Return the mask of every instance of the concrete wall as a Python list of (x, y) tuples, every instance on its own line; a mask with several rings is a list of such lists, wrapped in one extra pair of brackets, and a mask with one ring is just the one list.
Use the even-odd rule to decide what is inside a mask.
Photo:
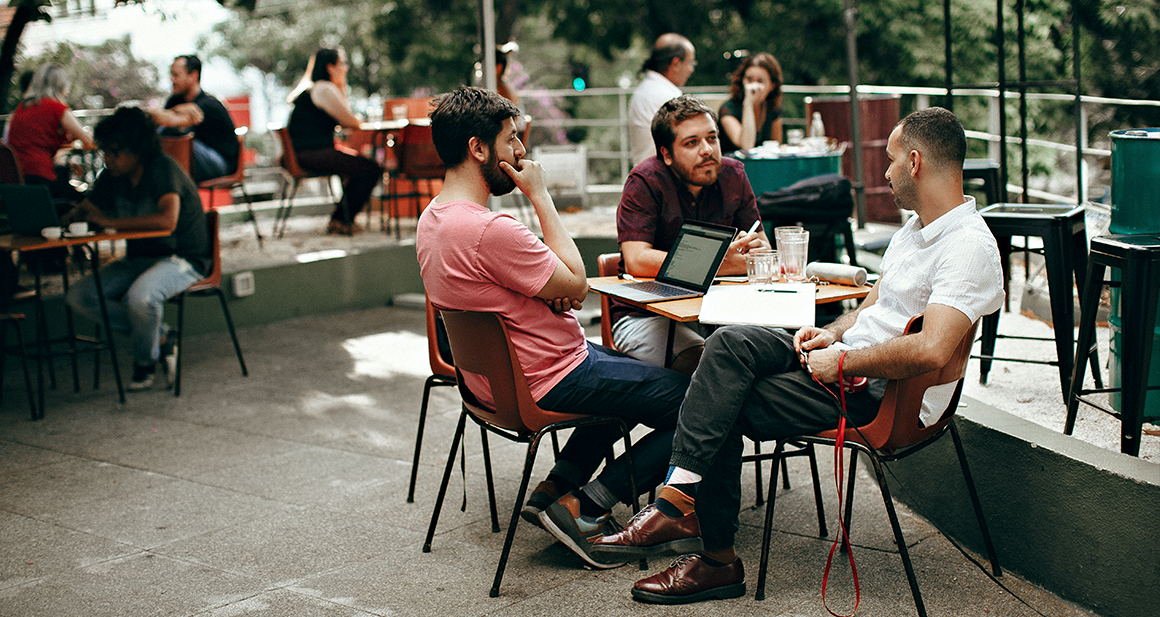
[[(1110, 617), (1152, 617), (1160, 604), (1160, 466), (1082, 442), (966, 398), (957, 420), (968, 460), (1002, 567), (1070, 600)], [(960, 471), (950, 435), (930, 447), (891, 465), (888, 478), (894, 495), (948, 534), (981, 555), (986, 555)]]

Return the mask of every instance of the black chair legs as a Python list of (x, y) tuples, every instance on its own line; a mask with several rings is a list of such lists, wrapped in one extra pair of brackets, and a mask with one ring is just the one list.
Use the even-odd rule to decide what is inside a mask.
[[(185, 298), (188, 292), (184, 292), (175, 297), (178, 308), (178, 325), (176, 333), (176, 364), (174, 380), (174, 396), (179, 397), (181, 392), (182, 374), (182, 363), (184, 351), (183, 339), (184, 327), (184, 310)], [(248, 372), (228, 307), (224, 293), (218, 286), (197, 293), (203, 293), (207, 292), (214, 293), (218, 297), (240, 367), (243, 377), (248, 376)]]

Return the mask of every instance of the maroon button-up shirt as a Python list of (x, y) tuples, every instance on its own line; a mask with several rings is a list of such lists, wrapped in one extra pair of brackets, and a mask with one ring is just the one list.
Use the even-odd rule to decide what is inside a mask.
[[(617, 214), (618, 242), (635, 241), (647, 242), (656, 250), (669, 251), (682, 224), (686, 221), (708, 222), (747, 230), (760, 217), (754, 194), (741, 162), (727, 157), (723, 157), (716, 183), (703, 187), (696, 199), (685, 184), (676, 176), (660, 157), (650, 157), (635, 167), (626, 180)], [(646, 312), (611, 297), (610, 310), (612, 323), (627, 315), (650, 315)]]

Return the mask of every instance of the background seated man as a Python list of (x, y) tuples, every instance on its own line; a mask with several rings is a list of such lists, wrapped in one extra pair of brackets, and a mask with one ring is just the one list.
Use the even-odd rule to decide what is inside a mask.
[[(742, 164), (734, 159), (722, 159), (717, 126), (711, 109), (699, 99), (684, 94), (663, 104), (653, 118), (652, 133), (658, 154), (635, 167), (626, 180), (617, 214), (618, 237), (625, 271), (634, 276), (656, 276), (684, 221), (702, 221), (735, 227), (744, 232), (760, 219), (754, 194)], [(619, 350), (643, 361), (664, 366), (669, 320), (613, 298), (610, 305), (614, 343)], [(703, 332), (695, 325), (677, 324), (671, 368), (690, 375), (696, 367), (704, 344)], [(744, 255), (751, 248), (770, 246), (764, 231), (760, 226), (756, 234), (742, 234), (733, 242), (718, 272), (723, 275), (744, 275), (746, 271)]]
[[(164, 302), (204, 277), (212, 266), (212, 247), (202, 206), (196, 188), (187, 174), (171, 158), (162, 153), (157, 129), (144, 110), (124, 106), (95, 126), (95, 140), (103, 153), (106, 167), (85, 200), (64, 216), (64, 222), (85, 220), (94, 225), (126, 231), (164, 230), (171, 233), (163, 237), (127, 240), (126, 256), (101, 268), (101, 279), (111, 329), (131, 336), (134, 362), (133, 376), (128, 390), (141, 390), (151, 387), (158, 359), (164, 356), (170, 386), (175, 375), (175, 349), (162, 318)], [(91, 274), (72, 286), (67, 299), (72, 309), (100, 324), (101, 314), (96, 285)]]
[[(432, 303), (446, 308), (500, 313), (507, 327), (533, 397), (541, 408), (552, 411), (618, 417), (631, 426), (641, 423), (653, 429), (633, 446), (633, 470), (640, 492), (662, 482), (676, 418), (689, 379), (675, 372), (627, 358), (587, 342), (573, 311), (587, 292), (587, 280), (580, 252), (561, 222), (546, 187), (543, 167), (525, 158), (515, 122), (520, 110), (494, 92), (464, 87), (439, 98), (431, 114), (433, 142), (447, 169), (443, 188), (419, 219), (415, 244), (425, 286)], [(547, 479), (535, 488), (522, 514), (541, 525), (595, 569), (625, 564), (622, 559), (600, 560), (589, 555), (592, 540), (619, 528), (609, 511), (617, 503), (633, 500), (627, 457), (620, 456), (589, 483), (606, 452), (622, 435), (614, 425), (575, 428)], [(543, 242), (512, 216), (487, 210), (488, 195), (505, 195), (518, 186), (531, 201), (543, 231)], [(488, 383), (478, 375), (463, 373), (464, 383), (485, 406), (493, 403)]]
[[(765, 441), (836, 428), (840, 405), (821, 384), (837, 382), (840, 362), (845, 376), (870, 377), (867, 390), (846, 396), (848, 418), (854, 426), (863, 426), (875, 418), (887, 380), (914, 376), (944, 366), (974, 322), (999, 308), (1003, 301), (1002, 276), (996, 242), (975, 207), (974, 198), (962, 195), (962, 168), (966, 147), (964, 131), (956, 116), (943, 108), (930, 108), (907, 115), (891, 133), (886, 147), (890, 165), (886, 173), (898, 206), (917, 213), (892, 239), (882, 262), (883, 274), (859, 308), (823, 328), (805, 327), (792, 336), (783, 330), (744, 326), (723, 328), (712, 334), (683, 406), (674, 440), (670, 474), (655, 503), (641, 512), (623, 532), (598, 540), (593, 552), (626, 558), (686, 546), (699, 535), (703, 550), (676, 561), (667, 570), (636, 582), (631, 594), (638, 600), (673, 604), (744, 595), (745, 573), (733, 545), (739, 525), (742, 435)], [(920, 419), (929, 426), (950, 401), (956, 383), (932, 387), (925, 392)], [(926, 314), (921, 332), (902, 337), (907, 322), (920, 313)], [(807, 362), (813, 375), (802, 369)]]
[(167, 133), (172, 130), (175, 134), (182, 134), (191, 130), (194, 135), (191, 170), (194, 180), (199, 182), (227, 175), (235, 170), (240, 152), (233, 121), (221, 101), (203, 91), (200, 85), (201, 61), (195, 54), (176, 57), (171, 67), (172, 95), (167, 99), (164, 110), (150, 109), (154, 120)]

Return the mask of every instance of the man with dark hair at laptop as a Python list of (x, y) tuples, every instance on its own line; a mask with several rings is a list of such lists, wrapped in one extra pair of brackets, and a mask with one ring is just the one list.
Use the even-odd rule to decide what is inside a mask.
[[(576, 245), (561, 222), (545, 184), (542, 165), (526, 159), (516, 123), (520, 110), (496, 93), (476, 88), (462, 87), (438, 98), (431, 114), (432, 140), (447, 170), (442, 190), (420, 216), (415, 244), (426, 291), (433, 304), (445, 308), (499, 313), (506, 325), (533, 397), (541, 408), (552, 411), (618, 417), (631, 426), (642, 424), (654, 429), (633, 445), (633, 473), (642, 491), (664, 479), (676, 417), (688, 385), (687, 376), (622, 356), (588, 342), (573, 311), (588, 291), (584, 265)], [(588, 553), (593, 539), (620, 529), (609, 510), (618, 502), (632, 503), (627, 457), (623, 455), (607, 465), (595, 480), (588, 481), (621, 432), (612, 425), (576, 428), (546, 480), (537, 485), (522, 512), (525, 518), (546, 528), (594, 569), (621, 566), (625, 559), (597, 560)], [(488, 210), (489, 195), (505, 195), (518, 186), (531, 201), (544, 236), (542, 241), (514, 217)], [(494, 404), (487, 382), (475, 374), (464, 373), (464, 385), (486, 406)]]
[(153, 109), (149, 111), (157, 125), (163, 127), (163, 134), (183, 134), (190, 131), (194, 134), (191, 169), (194, 180), (199, 182), (227, 175), (236, 169), (240, 152), (233, 121), (221, 101), (203, 91), (200, 84), (202, 64), (197, 55), (184, 55), (176, 57), (171, 67), (172, 94), (167, 100), (163, 109)]
[[(731, 226), (745, 232), (761, 219), (754, 194), (741, 162), (731, 158), (722, 158), (718, 137), (718, 127), (712, 111), (704, 102), (690, 95), (683, 95), (664, 103), (652, 120), (652, 134), (658, 154), (635, 166), (626, 180), (617, 215), (617, 223), (623, 270), (632, 276), (655, 277), (684, 221), (699, 221)], [(676, 324), (671, 358), (664, 358), (669, 326), (667, 319), (612, 298), (610, 305), (613, 339), (617, 349), (643, 361), (672, 368), (689, 375), (696, 367), (704, 345), (703, 333), (696, 325)], [(763, 229), (754, 234), (742, 234), (732, 244), (718, 272), (722, 275), (745, 275), (744, 255), (749, 249), (770, 246)]]
[[(144, 390), (152, 385), (158, 358), (163, 358), (170, 386), (175, 375), (173, 336), (162, 320), (163, 303), (206, 275), (212, 267), (212, 248), (198, 191), (186, 173), (171, 158), (162, 153), (157, 129), (145, 111), (125, 106), (96, 125), (94, 136), (106, 165), (85, 200), (64, 216), (63, 222), (86, 220), (93, 225), (127, 231), (165, 230), (171, 233), (165, 236), (127, 241), (126, 256), (102, 267), (100, 276), (111, 328), (130, 335), (135, 366), (128, 390)], [(91, 274), (71, 287), (67, 300), (74, 310), (100, 324), (100, 299)]]
[[(941, 108), (928, 108), (909, 115), (895, 127), (885, 148), (890, 162), (886, 175), (899, 207), (917, 214), (893, 236), (882, 261), (882, 276), (859, 307), (823, 328), (803, 327), (794, 336), (780, 329), (743, 326), (722, 328), (710, 336), (680, 414), (669, 475), (654, 504), (646, 508), (621, 533), (598, 540), (593, 552), (627, 558), (675, 549), (681, 552), (701, 551), (678, 558), (666, 570), (637, 582), (631, 594), (640, 601), (674, 604), (741, 596), (746, 592), (744, 571), (733, 545), (739, 525), (742, 435), (758, 440), (774, 440), (836, 428), (841, 405), (822, 385), (837, 383), (840, 366), (844, 377), (868, 377), (867, 389), (845, 396), (847, 415), (852, 426), (864, 426), (876, 416), (887, 380), (916, 376), (944, 366), (975, 321), (1003, 305), (1003, 281), (996, 241), (976, 210), (974, 198), (963, 195), (962, 172), (966, 143), (963, 127), (953, 113)], [(953, 396), (956, 383), (930, 387), (923, 395), (920, 422), (934, 424)], [(902, 336), (907, 321), (921, 313), (925, 319), (920, 333)]]

